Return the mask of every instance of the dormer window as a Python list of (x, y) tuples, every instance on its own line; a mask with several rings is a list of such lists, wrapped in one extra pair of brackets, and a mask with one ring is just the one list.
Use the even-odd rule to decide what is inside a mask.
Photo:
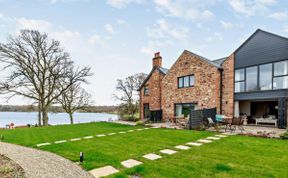
[(148, 95), (149, 94), (149, 90), (148, 86), (145, 86), (144, 89), (144, 95)]
[(185, 88), (194, 86), (194, 75), (187, 75), (189, 76), (178, 77), (178, 88)]

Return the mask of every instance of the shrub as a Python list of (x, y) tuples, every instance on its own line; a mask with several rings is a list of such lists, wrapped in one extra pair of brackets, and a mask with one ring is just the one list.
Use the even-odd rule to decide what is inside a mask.
[(137, 121), (136, 124), (137, 126), (141, 125), (144, 126), (146, 124), (142, 121)]
[(288, 131), (286, 132), (281, 135), (280, 134), (280, 138), (284, 139), (288, 139)]

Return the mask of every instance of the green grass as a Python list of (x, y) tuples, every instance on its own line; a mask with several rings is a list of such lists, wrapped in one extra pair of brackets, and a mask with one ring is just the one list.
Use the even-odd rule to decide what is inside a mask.
[[(85, 140), (41, 147), (41, 149), (53, 152), (71, 160), (75, 162), (79, 160), (79, 152), (84, 152), (85, 156), (85, 160), (82, 166), (88, 170), (107, 165), (111, 165), (122, 171), (110, 177), (127, 177), (130, 175), (140, 175), (144, 177), (230, 177), (288, 177), (288, 172), (286, 168), (288, 161), (288, 141), (273, 139), (267, 139), (239, 136), (232, 136), (198, 147), (193, 147), (189, 150), (179, 152), (173, 155), (160, 155), (164, 158), (152, 162), (141, 157), (145, 154), (153, 152), (153, 153), (160, 154), (159, 150), (166, 148), (172, 148), (177, 145), (207, 137), (214, 134), (210, 132), (201, 132), (185, 130), (163, 129), (151, 129), (143, 131), (137, 131), (130, 133), (96, 138), (89, 140)], [(108, 123), (93, 123), (89, 124), (79, 124), (71, 126), (56, 126), (44, 128), (32, 128), (0, 131), (5, 137), (4, 141), (32, 147), (39, 143), (68, 139), (103, 133), (108, 133), (140, 128), (140, 126), (135, 127)], [(120, 163), (121, 161), (133, 158), (141, 161), (145, 164), (129, 169), (125, 169)]]

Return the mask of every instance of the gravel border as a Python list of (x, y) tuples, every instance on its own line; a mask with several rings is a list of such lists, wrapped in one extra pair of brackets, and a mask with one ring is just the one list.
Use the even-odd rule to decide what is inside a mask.
[(25, 173), (25, 176), (29, 178), (94, 178), (91, 174), (82, 169), (78, 164), (71, 162), (71, 161), (52, 153), (25, 147), (7, 143), (0, 142), (0, 154), (4, 155), (13, 160), (23, 168)]

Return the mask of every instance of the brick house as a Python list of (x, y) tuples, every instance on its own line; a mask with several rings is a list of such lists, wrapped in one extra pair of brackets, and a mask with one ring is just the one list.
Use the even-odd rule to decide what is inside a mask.
[(278, 35), (258, 29), (237, 49), (230, 56), (219, 59), (211, 60), (186, 50), (182, 53), (170, 69), (163, 68), (161, 54), (157, 52), (152, 60), (152, 69), (140, 88), (140, 115), (141, 119), (156, 117), (160, 120), (164, 121), (170, 118), (189, 115), (191, 110), (210, 108), (216, 108), (218, 114), (222, 114), (231, 117), (243, 114), (248, 115), (248, 124), (274, 124), (281, 128), (287, 127), (287, 117), (288, 79), (288, 39)]

